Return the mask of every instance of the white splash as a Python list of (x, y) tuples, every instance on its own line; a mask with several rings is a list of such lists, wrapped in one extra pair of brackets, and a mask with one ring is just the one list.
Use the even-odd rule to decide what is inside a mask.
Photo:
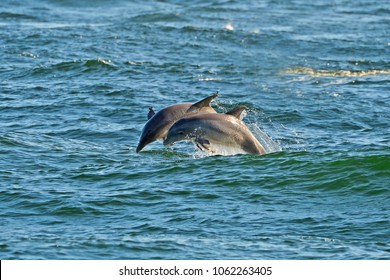
[(265, 149), (266, 153), (271, 153), (278, 152), (282, 151), (280, 145), (273, 140), (263, 131), (261, 130), (257, 124), (253, 123), (254, 124), (249, 124), (248, 126), (253, 134), (257, 139), (263, 147)]
[(294, 68), (283, 69), (282, 73), (289, 74), (300, 74), (309, 76), (314, 77), (360, 77), (369, 76), (386, 75), (390, 75), (390, 70), (387, 69), (383, 70), (378, 69), (362, 70), (327, 70), (315, 69), (307, 67), (296, 67)]
[(228, 22), (224, 27), (226, 30), (233, 31), (234, 30), (233, 23), (232, 22)]

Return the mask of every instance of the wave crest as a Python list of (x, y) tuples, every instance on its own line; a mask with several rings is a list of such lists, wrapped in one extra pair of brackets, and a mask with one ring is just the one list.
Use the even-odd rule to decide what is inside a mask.
[(390, 70), (384, 69), (357, 70), (327, 70), (317, 69), (306, 67), (296, 67), (292, 68), (283, 69), (282, 73), (287, 74), (297, 74), (306, 75), (314, 77), (360, 77), (369, 76), (386, 75), (390, 75)]

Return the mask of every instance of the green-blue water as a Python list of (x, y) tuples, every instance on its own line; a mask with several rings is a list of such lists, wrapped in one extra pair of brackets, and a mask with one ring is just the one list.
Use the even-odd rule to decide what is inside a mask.
[[(386, 1), (353, 0), (287, 1), (266, 0), (186, 1), (116, 1), (112, 0), (86, 1), (61, 0), (31, 1), (1, 0), (0, 8), (0, 259), (342, 259), (390, 259), (390, 3)], [(259, 128), (274, 140), (276, 152), (265, 155), (205, 156), (198, 153), (191, 144), (183, 143), (167, 148), (157, 141), (138, 154), (135, 150), (150, 105), (157, 110), (176, 103), (197, 101), (217, 91), (221, 94), (213, 105), (220, 112), (242, 103), (250, 109), (245, 121), (253, 128)]]

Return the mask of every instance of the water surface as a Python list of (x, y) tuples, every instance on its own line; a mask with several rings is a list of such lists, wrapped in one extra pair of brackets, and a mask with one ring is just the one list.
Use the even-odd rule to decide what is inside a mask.
[[(390, 255), (390, 185), (390, 137), (390, 39), (389, 35), (390, 5), (387, 1), (349, 0), (317, 1), (200, 1), (75, 1), (69, 0), (21, 1), (3, 0), (0, 4), (0, 258), (5, 259), (388, 259)], [(245, 105), (250, 109), (245, 120), (251, 128), (267, 134), (279, 149), (266, 155), (205, 156), (197, 152), (191, 144), (180, 144), (167, 148), (157, 141), (138, 154), (135, 150), (150, 105), (157, 109), (180, 102), (195, 102), (217, 91), (221, 93), (212, 106), (221, 113), (239, 105)]]

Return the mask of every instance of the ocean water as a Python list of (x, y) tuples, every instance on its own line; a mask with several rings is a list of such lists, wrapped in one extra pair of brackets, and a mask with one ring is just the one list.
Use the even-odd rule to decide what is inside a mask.
[[(390, 259), (390, 1), (350, 0), (263, 0), (175, 1), (53, 0), (29, 1), (1, 0), (0, 8), (0, 259)], [(221, 113), (238, 105), (246, 105), (249, 109), (244, 121), (267, 146), (267, 155), (204, 156), (189, 143), (180, 143), (168, 148), (156, 141), (140, 153), (134, 152), (150, 106), (158, 110), (172, 104), (197, 101), (217, 91), (221, 93), (212, 106)]]

